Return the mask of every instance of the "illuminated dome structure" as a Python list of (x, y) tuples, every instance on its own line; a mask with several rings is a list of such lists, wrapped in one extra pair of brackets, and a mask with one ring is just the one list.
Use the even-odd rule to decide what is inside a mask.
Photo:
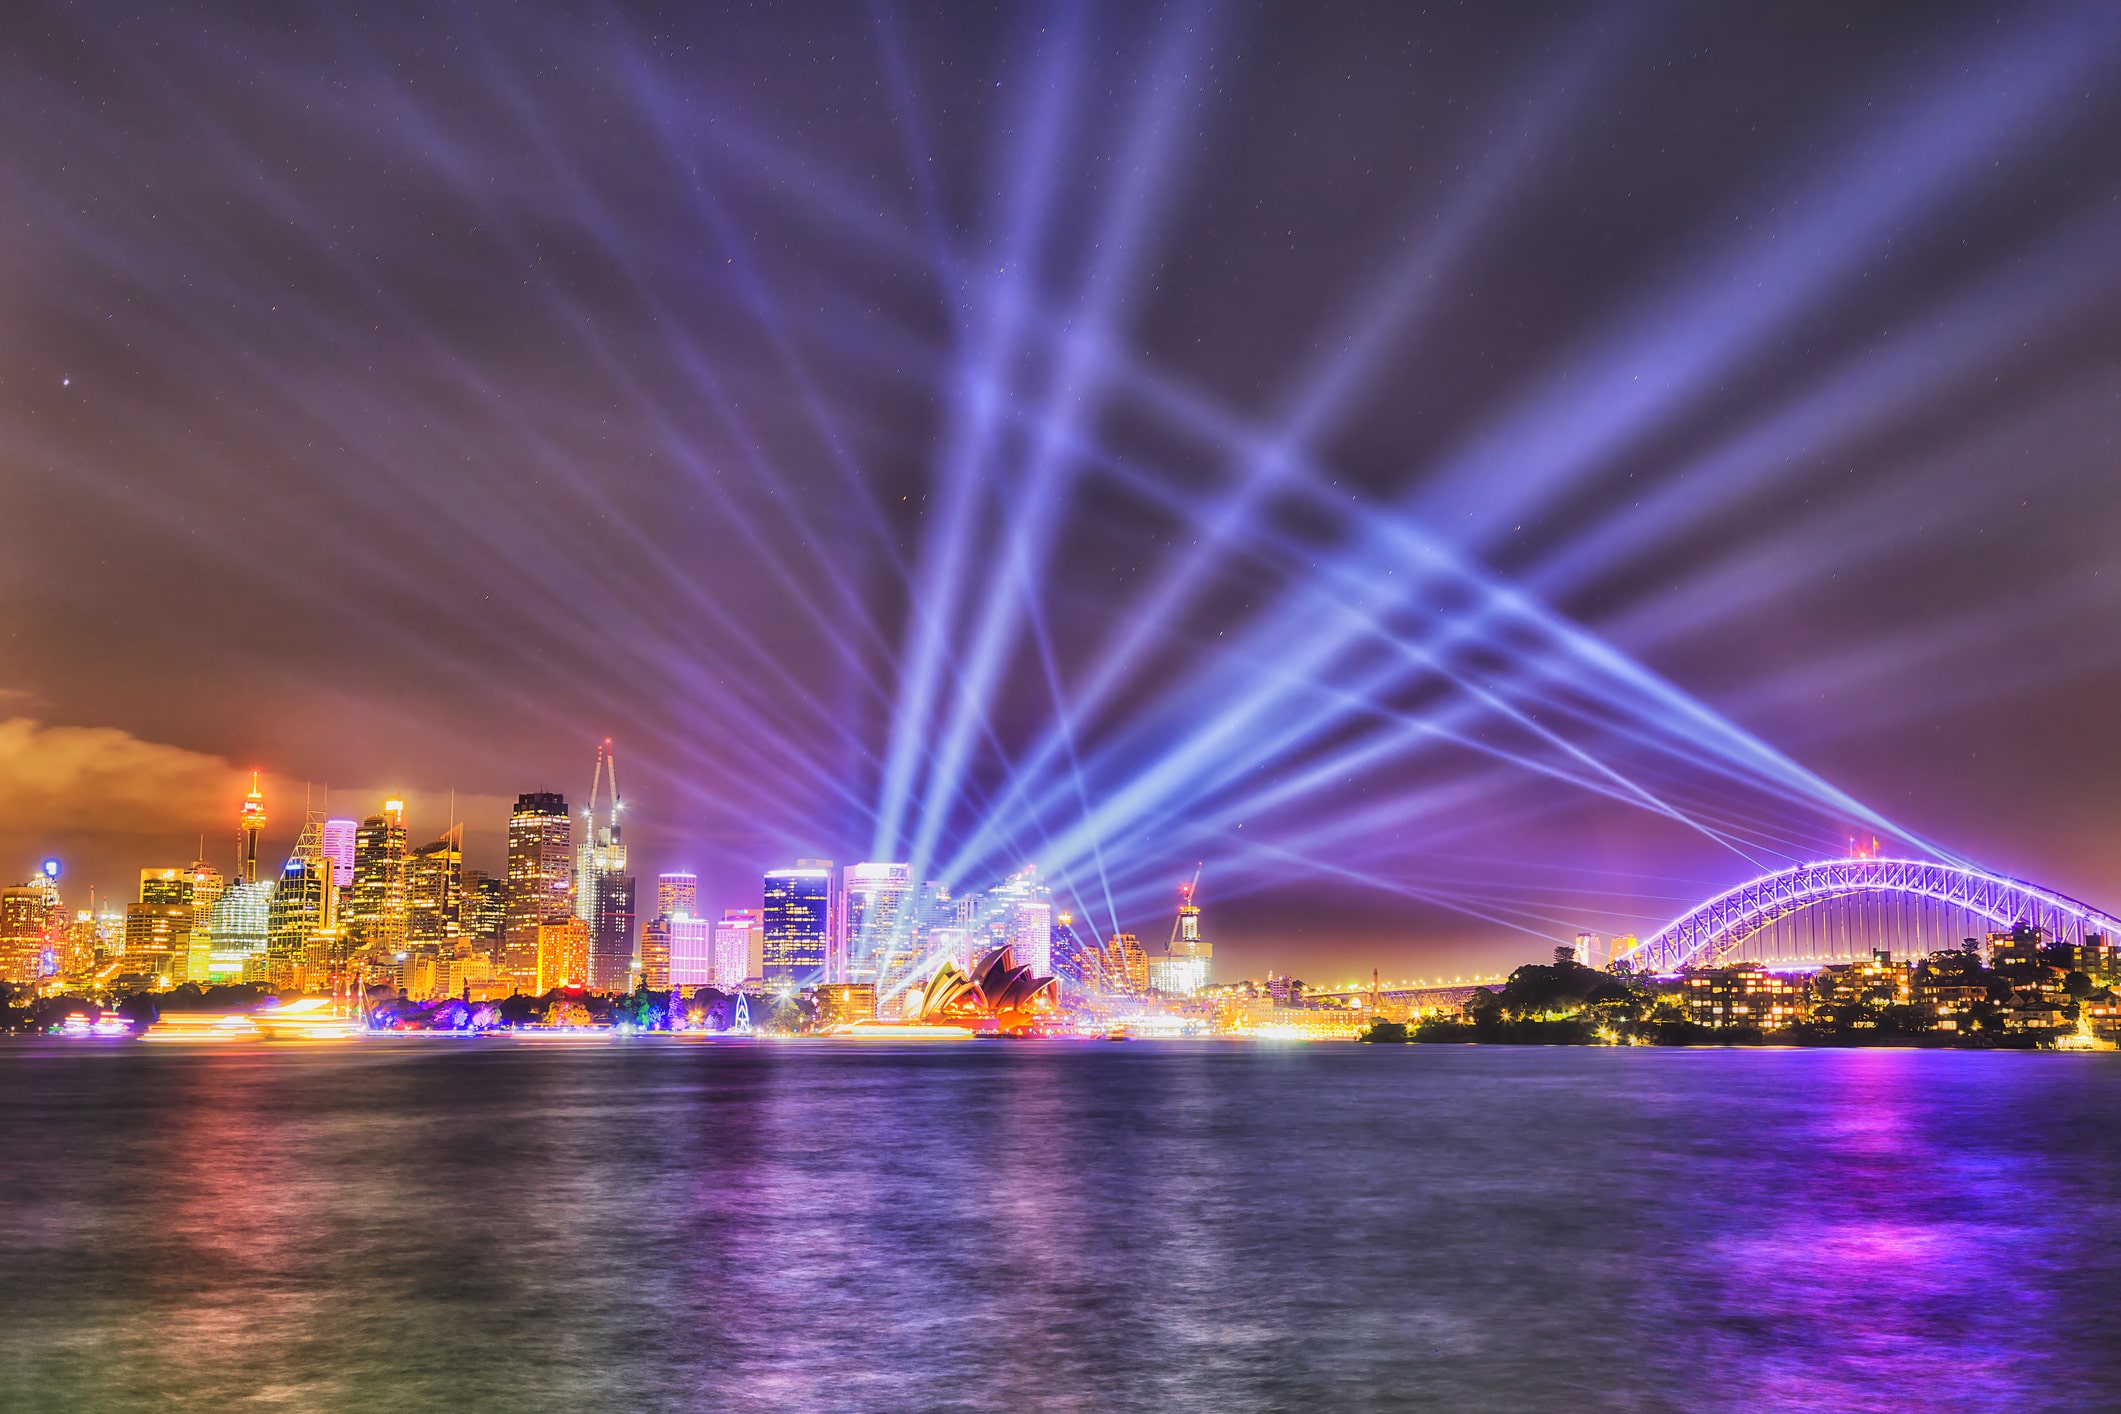
[(903, 1014), (911, 1021), (1017, 1032), (1034, 1027), (1057, 1008), (1057, 983), (1055, 977), (1035, 977), (1028, 966), (1012, 965), (1008, 948), (991, 951), (968, 975), (953, 962), (945, 962), (925, 983), (908, 991)]

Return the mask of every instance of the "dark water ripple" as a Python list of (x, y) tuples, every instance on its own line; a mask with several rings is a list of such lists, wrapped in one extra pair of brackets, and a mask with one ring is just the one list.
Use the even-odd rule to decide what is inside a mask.
[(1214, 1044), (968, 1045), (867, 1050), (831, 1045), (406, 1040), (313, 1049), (14, 1043), (0, 1048), (0, 1406), (9, 1409), (951, 1409), (2090, 1409), (2121, 1405), (2121, 1056), (1872, 1052), (1591, 1051)]

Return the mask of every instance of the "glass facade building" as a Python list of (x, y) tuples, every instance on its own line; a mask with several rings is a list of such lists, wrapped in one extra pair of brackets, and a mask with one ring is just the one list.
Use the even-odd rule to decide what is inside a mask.
[(832, 868), (828, 865), (809, 863), (793, 868), (768, 871), (764, 877), (762, 916), (764, 932), (763, 976), (768, 985), (812, 986), (823, 981), (832, 929)]

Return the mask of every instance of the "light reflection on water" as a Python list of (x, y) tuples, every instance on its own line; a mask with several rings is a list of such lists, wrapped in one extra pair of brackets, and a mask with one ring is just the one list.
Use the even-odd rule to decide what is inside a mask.
[(2121, 1056), (1864, 1052), (1595, 1051), (1168, 1043), (920, 1046), (619, 1044), (560, 1048), (422, 1038), (310, 1049), (13, 1043), (0, 1048), (0, 1399), (5, 1408), (220, 1408), (249, 1399), (294, 1408), (1195, 1408), (1705, 1409), (2110, 1408), (2121, 1402), (2121, 1264), (2110, 1239), (2121, 1209)]

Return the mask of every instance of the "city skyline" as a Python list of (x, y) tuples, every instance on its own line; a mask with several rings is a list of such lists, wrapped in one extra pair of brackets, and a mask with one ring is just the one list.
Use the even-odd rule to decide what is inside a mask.
[(1265, 8), (1088, 9), (951, 19), (893, 12), (658, 19), (620, 9), (591, 40), (549, 15), (502, 26), (466, 12), (361, 26), (25, 13), (1, 62), (26, 115), (0, 146), (24, 222), (0, 288), (0, 555), (11, 618), (0, 674), (0, 855), (11, 878), (56, 855), (82, 883), (205, 854), (236, 878), (227, 803), (263, 772), (269, 850), (290, 849), (306, 782), (367, 813), (394, 797), (424, 840), (455, 814), (465, 855), (492, 869), (516, 795), (545, 788), (580, 803), (580, 758), (609, 738), (627, 755), (626, 877), (689, 867), (717, 899), (793, 859), (905, 861), (913, 877), (982, 886), (1033, 863), (1105, 937), (1155, 915), (1198, 860), (1209, 862), (1219, 956), (1241, 971), (1485, 971), (1587, 930), (1639, 934), (1735, 882), (1877, 836), (1896, 854), (1969, 863), (2104, 905), (2121, 897), (2120, 755), (2102, 713), (2121, 686), (2113, 431), (2119, 20), (2100, 6), (2017, 13), (1580, 10), (1418, 17), (1352, 6), (1332, 25)]

